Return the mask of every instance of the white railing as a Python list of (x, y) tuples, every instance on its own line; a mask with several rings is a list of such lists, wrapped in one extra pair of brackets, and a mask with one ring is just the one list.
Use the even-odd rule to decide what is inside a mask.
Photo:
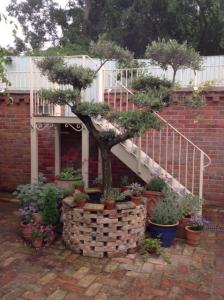
[[(177, 180), (185, 187), (187, 191), (202, 198), (203, 194), (203, 182), (204, 170), (211, 162), (210, 157), (203, 151), (157, 113), (155, 113), (161, 123), (161, 127), (159, 131), (151, 129), (142, 134), (141, 137), (132, 139), (134, 149), (131, 152), (135, 152), (139, 163), (138, 166), (138, 172), (141, 172), (141, 159), (142, 151), (155, 162), (160, 165), (163, 170), (170, 174), (173, 178)], [(131, 90), (126, 87), (126, 82), (122, 78), (122, 74), (117, 71), (110, 73), (105, 70), (106, 80), (112, 84), (110, 88), (107, 84), (106, 86), (105, 93), (105, 100), (112, 110), (120, 112), (125, 111), (135, 110), (135, 106), (131, 100), (133, 93)], [(146, 157), (145, 165), (150, 165)], [(135, 73), (136, 77), (141, 72), (139, 71)], [(166, 174), (157, 174), (165, 177), (166, 177)], [(135, 78), (130, 76), (128, 80)]]
[[(144, 68), (120, 69), (113, 69), (104, 71), (104, 85), (106, 89), (113, 87), (119, 86), (119, 84), (131, 89), (134, 78), (135, 79), (142, 75), (150, 75), (171, 80), (172, 80), (173, 71), (170, 67), (165, 71), (158, 67), (154, 66), (149, 66)], [(200, 71), (194, 71), (190, 69), (178, 70), (176, 77), (176, 81), (183, 87), (188, 87), (193, 85), (197, 85), (210, 84), (214, 86), (224, 86), (224, 65), (204, 65)]]

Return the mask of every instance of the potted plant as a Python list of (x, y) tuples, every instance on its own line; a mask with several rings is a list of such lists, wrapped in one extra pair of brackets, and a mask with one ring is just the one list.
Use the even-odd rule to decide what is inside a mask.
[(177, 237), (180, 238), (186, 239), (186, 232), (185, 227), (189, 224), (190, 218), (198, 213), (201, 207), (202, 203), (202, 199), (201, 199), (198, 197), (191, 194), (185, 194), (184, 196), (180, 198), (180, 205), (182, 213), (182, 217), (177, 228)]
[(44, 238), (44, 242), (48, 245), (52, 244), (52, 243), (55, 239), (56, 238), (55, 227), (54, 225), (47, 225), (46, 227), (45, 225), (45, 230), (46, 234)]
[(125, 191), (119, 194), (116, 201), (119, 202), (126, 202), (131, 201), (132, 195), (131, 191), (127, 190), (125, 190)]
[(82, 192), (78, 193), (74, 196), (74, 199), (73, 197), (75, 204), (76, 202), (76, 207), (82, 208), (84, 207), (86, 202), (89, 200), (89, 196), (85, 193)]
[(128, 186), (128, 190), (129, 190), (132, 196), (131, 198), (132, 202), (133, 202), (137, 205), (140, 205), (141, 203), (141, 195), (144, 189), (139, 183), (132, 183), (132, 184)]
[(145, 185), (145, 189), (143, 193), (143, 196), (147, 198), (147, 213), (148, 217), (151, 217), (152, 211), (155, 206), (159, 201), (161, 196), (162, 196), (162, 192), (167, 186), (164, 180), (158, 177), (154, 177), (156, 178), (152, 178), (149, 183)]
[(100, 189), (100, 191), (102, 191), (102, 187), (103, 185), (102, 180), (102, 176), (100, 176), (96, 177), (93, 181), (93, 186)]
[(145, 238), (142, 242), (141, 244), (141, 248), (144, 249), (142, 250), (148, 252), (150, 254), (155, 254), (160, 255), (161, 245), (161, 241), (158, 239), (149, 238)]
[(151, 219), (149, 219), (149, 231), (152, 237), (160, 239), (162, 246), (166, 247), (170, 247), (176, 235), (177, 226), (181, 217), (181, 210), (177, 200), (177, 195), (169, 189), (167, 189), (164, 195), (161, 199), (159, 203), (154, 207), (152, 214)]
[(118, 190), (114, 189), (112, 189), (109, 194), (109, 195), (106, 196), (104, 193), (104, 195), (101, 202), (104, 204), (104, 207), (106, 210), (110, 210), (115, 208), (115, 205), (118, 198), (120, 194)]
[(44, 237), (46, 236), (46, 232), (45, 231), (44, 226), (41, 225), (41, 226), (37, 224), (34, 224), (32, 231), (32, 244), (34, 248), (41, 248), (43, 244)]
[(77, 180), (73, 182), (73, 188), (74, 186), (75, 190), (79, 190), (81, 192), (85, 191), (84, 190), (84, 181), (82, 180)]
[(61, 190), (68, 189), (73, 189), (74, 191), (74, 187), (73, 185), (74, 181), (77, 181), (82, 180), (81, 170), (76, 170), (72, 168), (66, 168), (58, 174), (55, 179), (55, 184), (57, 187), (63, 189)]
[(201, 216), (197, 215), (199, 216), (194, 216), (190, 219), (189, 224), (189, 225), (185, 227), (186, 231), (187, 238), (187, 242), (189, 245), (196, 246), (199, 244), (201, 236), (201, 232), (203, 231), (205, 224), (206, 226), (209, 222), (206, 219)]
[(123, 192), (127, 190), (128, 190), (129, 180), (128, 176), (124, 175), (126, 176), (122, 176), (120, 180), (121, 184), (121, 192)]
[(23, 238), (28, 241), (31, 241), (32, 237), (32, 226), (34, 221), (33, 218), (34, 214), (36, 211), (36, 209), (31, 206), (27, 206), (19, 210), (19, 213), (21, 221), (20, 223), (21, 231)]

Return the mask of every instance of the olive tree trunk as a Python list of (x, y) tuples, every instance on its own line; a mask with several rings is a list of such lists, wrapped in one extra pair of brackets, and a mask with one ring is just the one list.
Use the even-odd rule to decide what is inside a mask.
[(112, 178), (111, 159), (111, 150), (109, 147), (105, 147), (105, 145), (101, 145), (103, 144), (99, 145), (101, 153), (102, 163), (102, 177), (103, 183), (104, 195), (106, 198), (109, 194), (111, 190), (112, 186)]

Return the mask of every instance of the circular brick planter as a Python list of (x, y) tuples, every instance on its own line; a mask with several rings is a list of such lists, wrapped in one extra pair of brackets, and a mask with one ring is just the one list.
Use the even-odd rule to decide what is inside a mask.
[(87, 203), (84, 208), (73, 208), (63, 204), (63, 218), (64, 222), (63, 231), (63, 237), (64, 241), (68, 247), (77, 253), (83, 254), (85, 256), (103, 258), (101, 257), (114, 256), (118, 254), (130, 253), (135, 251), (138, 244), (144, 237), (145, 229), (146, 210), (144, 205), (135, 206), (135, 204), (131, 202), (126, 202), (128, 203), (117, 204), (115, 210), (104, 210), (104, 206), (101, 204), (93, 204)]

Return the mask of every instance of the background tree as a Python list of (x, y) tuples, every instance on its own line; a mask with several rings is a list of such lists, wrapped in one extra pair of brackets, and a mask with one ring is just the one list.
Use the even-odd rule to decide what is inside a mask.
[(8, 7), (9, 14), (16, 17), (21, 25), (25, 36), (24, 43), (34, 49), (40, 49), (46, 41), (52, 40), (59, 43), (60, 49), (67, 48), (71, 45), (76, 45), (75, 50), (80, 50), (79, 55), (83, 51), (87, 51), (91, 40), (96, 41), (100, 34), (106, 34), (108, 38), (127, 48), (135, 54), (135, 57), (142, 57), (145, 51), (146, 45), (159, 38), (174, 39), (181, 43), (187, 40), (189, 44), (203, 55), (211, 55), (224, 54), (224, 0), (162, 0), (164, 1), (153, 0), (70, 0), (64, 9), (60, 8), (54, 0), (25, 0), (18, 2), (18, 0), (11, 0), (11, 4)]
[(145, 54), (147, 58), (151, 59), (153, 63), (160, 66), (161, 68), (166, 70), (169, 65), (173, 68), (173, 73), (172, 86), (174, 86), (176, 74), (179, 69), (189, 68), (195, 70), (199, 70), (201, 67), (202, 60), (199, 53), (197, 52), (191, 47), (187, 45), (187, 42), (180, 44), (175, 40), (168, 40), (166, 43), (165, 38), (161, 40), (152, 42), (152, 44), (148, 45)]
[[(41, 90), (43, 97), (52, 103), (62, 105), (68, 105), (73, 113), (82, 121), (94, 138), (101, 152), (102, 160), (102, 172), (104, 192), (107, 196), (110, 192), (112, 184), (111, 159), (111, 151), (112, 147), (132, 137), (137, 136), (149, 128), (159, 128), (159, 123), (153, 113), (153, 110), (163, 102), (164, 93), (160, 98), (158, 91), (156, 95), (158, 102), (155, 106), (155, 98), (153, 94), (153, 89), (147, 100), (144, 111), (115, 112), (111, 112), (108, 106), (104, 103), (98, 103), (81, 101), (81, 90), (87, 88), (92, 82), (97, 73), (90, 69), (79, 66), (70, 66), (66, 65), (62, 58), (46, 58), (38, 63), (38, 67), (41, 69), (42, 73), (48, 77), (50, 81), (55, 82), (61, 85), (70, 85), (74, 88), (70, 90)], [(115, 44), (108, 41), (101, 40), (97, 43), (92, 45), (92, 49), (100, 55), (104, 53), (101, 67), (105, 59), (110, 57), (104, 51), (108, 49), (111, 59), (127, 60), (128, 55), (128, 51), (120, 48)], [(119, 126), (120, 130), (115, 129), (115, 127), (105, 127), (99, 126), (98, 122), (106, 120)], [(136, 105), (141, 101), (135, 100)], [(128, 57), (133, 58), (130, 52)], [(110, 47), (108, 48), (108, 43), (110, 43)]]

